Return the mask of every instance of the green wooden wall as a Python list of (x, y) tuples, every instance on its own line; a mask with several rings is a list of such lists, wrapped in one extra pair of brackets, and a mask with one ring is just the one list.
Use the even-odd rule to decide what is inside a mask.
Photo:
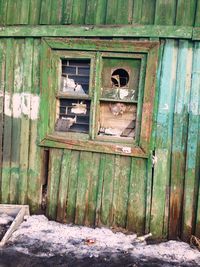
[[(186, 239), (192, 234), (200, 235), (200, 200), (199, 196), (200, 148), (200, 43), (185, 40), (161, 39), (159, 62), (156, 87), (156, 104), (154, 114), (154, 126), (152, 136), (152, 150), (154, 150), (153, 160), (108, 154), (63, 149), (49, 148), (48, 193), (48, 201), (47, 214), (50, 218), (70, 223), (90, 225), (104, 225), (122, 227), (140, 233), (151, 231), (154, 237), (161, 238), (174, 238), (179, 237)], [(1, 203), (25, 203), (30, 204), (32, 212), (39, 212), (40, 207), (44, 172), (43, 159), (44, 149), (38, 146), (38, 126), (41, 122), (39, 117), (40, 83), (40, 70), (41, 40), (36, 38), (0, 38), (0, 143), (2, 147), (0, 157), (1, 171), (0, 175), (1, 193)]]
[(200, 0), (0, 0), (0, 25), (23, 25), (66, 24), (145, 24), (170, 25), (200, 26), (200, 18), (199, 14), (200, 10)]

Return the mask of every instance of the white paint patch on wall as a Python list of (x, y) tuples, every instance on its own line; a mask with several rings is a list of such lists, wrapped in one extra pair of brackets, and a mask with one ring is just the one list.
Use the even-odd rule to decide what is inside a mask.
[(38, 119), (39, 107), (40, 99), (38, 95), (34, 95), (29, 93), (14, 93), (11, 97), (9, 94), (5, 93), (5, 98), (4, 111), (5, 115), (14, 117), (15, 118), (21, 118), (23, 114), (24, 115), (28, 116), (31, 120), (36, 120)]

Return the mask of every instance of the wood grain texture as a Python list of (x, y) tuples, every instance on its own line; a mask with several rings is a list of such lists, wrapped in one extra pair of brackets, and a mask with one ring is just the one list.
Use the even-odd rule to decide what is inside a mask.
[(172, 40), (168, 40), (165, 45), (162, 64), (162, 68), (160, 86), (159, 102), (157, 120), (157, 127), (156, 148), (155, 152), (156, 162), (154, 166), (154, 180), (152, 201), (151, 214), (151, 231), (153, 235), (165, 238), (167, 237), (168, 218), (169, 200), (169, 192), (170, 174), (171, 162), (170, 164), (172, 129), (173, 117), (173, 113), (175, 98), (175, 85), (176, 75), (177, 53), (177, 46), (176, 42)]
[(198, 137), (199, 129), (199, 105), (200, 93), (199, 88), (200, 84), (199, 65), (200, 50), (199, 43), (195, 43), (193, 62), (193, 67), (192, 72), (193, 72), (190, 98), (189, 119), (188, 133), (187, 146), (186, 167), (185, 172), (185, 182), (184, 186), (185, 190), (184, 195), (183, 211), (182, 230), (183, 228), (182, 236), (184, 240), (188, 240), (191, 234), (194, 233), (195, 221), (195, 217), (200, 215), (196, 214), (197, 202), (198, 191), (199, 177), (199, 135)]
[(176, 96), (175, 102), (174, 115), (173, 130), (172, 153), (171, 175), (170, 196), (170, 203), (169, 226), (169, 239), (176, 238), (180, 235), (181, 230), (180, 228), (181, 224), (182, 212), (182, 203), (184, 187), (184, 179), (185, 167), (186, 157), (185, 159), (186, 152), (188, 121), (188, 107), (190, 95), (191, 82), (192, 68), (192, 47), (190, 43), (183, 41), (179, 41), (179, 48), (177, 64)]

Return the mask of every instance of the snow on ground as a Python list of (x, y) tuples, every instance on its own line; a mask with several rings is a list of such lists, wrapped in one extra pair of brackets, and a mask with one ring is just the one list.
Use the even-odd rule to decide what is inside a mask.
[(147, 245), (145, 241), (141, 242), (135, 234), (131, 235), (126, 235), (122, 233), (113, 233), (110, 229), (104, 228), (96, 228), (96, 229), (80, 226), (61, 224), (53, 221), (49, 221), (44, 215), (34, 215), (28, 217), (13, 234), (8, 243), (17, 251), (42, 257), (49, 257), (57, 255), (62, 255), (71, 254), (76, 255), (77, 258), (81, 258), (86, 256), (99, 258), (104, 253), (127, 253), (137, 258), (143, 257), (156, 259), (168, 262), (181, 263), (193, 262), (194, 266), (200, 266), (200, 251), (191, 248), (187, 243), (176, 241), (170, 241), (154, 245)]

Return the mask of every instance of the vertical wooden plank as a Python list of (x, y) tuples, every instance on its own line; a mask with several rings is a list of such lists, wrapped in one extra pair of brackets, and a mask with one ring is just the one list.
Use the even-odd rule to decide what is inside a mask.
[(118, 0), (107, 0), (107, 7), (106, 20), (106, 24), (115, 24), (116, 22), (116, 18), (117, 10)]
[(140, 23), (142, 15), (143, 0), (134, 0), (133, 3), (133, 23)]
[(7, 12), (8, 2), (10, 0), (0, 0), (0, 23), (1, 25), (5, 25), (6, 23)]
[(39, 115), (40, 119), (38, 122), (38, 139), (41, 140), (45, 137), (48, 131), (49, 123), (49, 108), (50, 110), (49, 103), (49, 92), (52, 85), (52, 83), (51, 76), (49, 72), (51, 71), (51, 48), (47, 45), (45, 41), (41, 41), (41, 54), (40, 69), (42, 74), (41, 77), (41, 89), (42, 87), (40, 98), (40, 113)]
[[(5, 86), (5, 80), (6, 62), (6, 40), (2, 38), (0, 42), (0, 184), (2, 187), (2, 166), (3, 148), (3, 136), (4, 114), (4, 104)], [(1, 191), (0, 190), (0, 195), (1, 195)], [(1, 200), (1, 196), (0, 197)]]
[(145, 214), (146, 192), (146, 161), (142, 159), (132, 158), (131, 168), (130, 181), (129, 187), (128, 206), (127, 224), (126, 226), (128, 230), (136, 232), (140, 234), (143, 234), (145, 230)]
[(23, 66), (23, 62), (24, 56), (23, 58), (24, 48), (24, 39), (20, 39), (22, 40), (15, 40), (14, 43), (15, 57), (13, 58), (14, 62), (14, 82), (13, 86), (12, 107), (12, 112), (13, 116), (12, 123), (12, 133), (11, 162), (11, 166), (10, 189), (10, 202), (13, 203), (17, 203), (17, 192), (18, 184), (20, 177), (19, 173), (20, 163), (20, 144), (21, 122), (21, 95), (23, 88), (23, 77), (24, 71)]
[(170, 195), (170, 203), (169, 226), (169, 239), (176, 239), (180, 234), (181, 228), (182, 205), (184, 181), (185, 165), (185, 161), (187, 137), (188, 117), (188, 110), (189, 98), (190, 94), (192, 63), (192, 49), (191, 45), (186, 41), (180, 40), (179, 45), (177, 71), (175, 108), (174, 113), (173, 133), (172, 150), (171, 178)]
[(143, 0), (142, 11), (140, 22), (142, 24), (154, 24), (155, 14), (155, 12), (156, 0)]
[(28, 176), (29, 153), (29, 137), (30, 125), (31, 103), (31, 96), (32, 78), (32, 74), (33, 52), (33, 39), (31, 38), (27, 38), (26, 40), (25, 38), (24, 57), (24, 62), (23, 85), (23, 91), (21, 95), (21, 108), (22, 106), (21, 115), (21, 122), (20, 145), (20, 179), (18, 185), (18, 201), (22, 204), (27, 203)]
[(71, 162), (73, 162), (74, 163), (70, 165), (69, 174), (69, 182), (67, 196), (66, 218), (66, 222), (69, 223), (73, 223), (75, 222), (76, 204), (77, 189), (78, 181), (78, 168), (77, 168), (79, 161), (80, 152), (78, 151), (72, 151), (71, 156)]
[(178, 0), (177, 7), (176, 21), (176, 25), (184, 26), (182, 25), (191, 26), (193, 26), (194, 25), (195, 17), (196, 6), (197, 0), (189, 0), (191, 1), (185, 0)]
[(96, 218), (95, 225), (101, 226), (101, 220), (100, 222), (101, 214), (101, 203), (102, 197), (103, 185), (104, 173), (106, 158), (106, 154), (104, 154), (102, 153), (100, 157), (100, 162), (99, 166), (98, 179), (97, 194), (96, 203)]
[(40, 19), (40, 24), (48, 24), (46, 25), (50, 24), (51, 16), (51, 5), (53, 0), (42, 0), (41, 4)]
[(40, 0), (31, 0), (30, 5), (29, 20), (29, 24), (31, 25), (35, 25), (39, 24), (40, 16), (41, 5), (42, 1)]
[(128, 199), (129, 191), (129, 183), (131, 168), (131, 158), (129, 157), (125, 157), (116, 155), (115, 160), (115, 165), (114, 182), (113, 203), (113, 205), (114, 225), (118, 227), (121, 227), (126, 228), (127, 212)]
[(62, 24), (71, 24), (72, 22), (72, 14), (73, 4), (73, 0), (63, 0), (63, 5), (62, 20)]
[(107, 6), (107, 0), (97, 0), (96, 16), (95, 17), (95, 24), (105, 24), (106, 20)]
[(78, 168), (78, 182), (77, 189), (76, 208), (76, 212), (75, 223), (78, 224), (84, 224), (86, 216), (87, 206), (88, 206), (89, 192), (88, 188), (89, 189), (91, 177), (92, 173), (91, 172), (92, 152), (80, 152), (79, 165), (77, 166)]
[(84, 24), (85, 20), (86, 9), (87, 1), (88, 0), (74, 0), (73, 3), (72, 20), (72, 24)]
[(8, 25), (12, 25), (19, 21), (20, 6), (20, 2), (18, 0), (16, 1), (8, 0), (7, 3), (7, 11), (6, 24)]
[(199, 138), (198, 133), (199, 133), (199, 129), (200, 103), (199, 101), (200, 97), (200, 75), (199, 71), (200, 67), (200, 47), (199, 43), (195, 43), (193, 60), (192, 79), (192, 83), (190, 99), (189, 108), (189, 125), (188, 129), (187, 152), (186, 165), (185, 178), (184, 195), (182, 229), (182, 238), (187, 241), (191, 234), (193, 234), (195, 229), (194, 228), (196, 214), (197, 196), (198, 192), (197, 188), (199, 177), (199, 157), (198, 159), (199, 154), (198, 147)]
[[(197, 205), (196, 216), (195, 220), (196, 218), (195, 225), (195, 236), (200, 236), (200, 196), (199, 198), (200, 194), (200, 181), (198, 181), (197, 186), (197, 194), (198, 198), (197, 199)], [(198, 150), (197, 161), (196, 168), (198, 174), (199, 170), (198, 172), (198, 166), (200, 166), (200, 121), (198, 122), (199, 124), (199, 131), (198, 138), (199, 136), (198, 141)], [(199, 109), (200, 111), (200, 108)]]
[(71, 150), (64, 150), (61, 168), (60, 180), (59, 187), (57, 213), (57, 220), (62, 222), (66, 222), (66, 211), (67, 197), (67, 193), (69, 189), (68, 187), (70, 176), (69, 178), (70, 172), (70, 165), (76, 164), (75, 163), (71, 161)]
[(94, 24), (96, 15), (97, 3), (97, 1), (89, 0), (87, 0), (86, 10), (85, 19), (85, 24)]
[(56, 219), (57, 208), (57, 204), (59, 187), (59, 183), (61, 171), (62, 158), (63, 154), (63, 150), (61, 149), (52, 149), (50, 150), (49, 167), (48, 188), (47, 197), (47, 215), (52, 219)]
[(133, 9), (133, 1), (131, 0), (118, 0), (116, 4), (117, 4), (117, 10), (115, 23), (118, 24), (130, 24), (132, 23)]
[(169, 189), (170, 173), (171, 151), (171, 146), (173, 118), (173, 114), (175, 99), (175, 87), (176, 75), (177, 53), (177, 46), (176, 41), (171, 40), (167, 40), (164, 49), (163, 59), (162, 64), (162, 68), (160, 80), (160, 90), (158, 111), (157, 120), (156, 143), (154, 172), (153, 183), (153, 193), (152, 198), (151, 217), (151, 221), (150, 230), (155, 237), (162, 238), (160, 237), (166, 238), (167, 236), (168, 219), (169, 199)]
[(157, 0), (156, 2), (155, 19), (155, 24), (158, 25), (173, 25), (175, 24), (176, 14), (176, 2), (178, 1), (170, 0)]
[(21, 1), (21, 6), (20, 17), (19, 24), (28, 24), (29, 20), (29, 11), (31, 14), (32, 10), (30, 8), (30, 1), (32, 0), (21, 0), (20, 3)]
[(57, 25), (61, 24), (62, 18), (63, 0), (62, 2), (62, 0), (58, 0), (56, 1), (52, 1), (51, 8), (50, 24), (54, 24)]
[(40, 39), (34, 39), (33, 44), (33, 53), (32, 70), (32, 74), (31, 93), (32, 93), (30, 106), (31, 105), (30, 135), (29, 146), (29, 152), (28, 175), (28, 203), (30, 206), (32, 212), (35, 212), (39, 208), (41, 201), (41, 186), (42, 188), (41, 181), (42, 177), (41, 176), (41, 148), (37, 145), (38, 139), (38, 124), (39, 108), (40, 96), (39, 98), (40, 90), (40, 53), (41, 43)]
[(200, 25), (200, 15), (199, 17), (200, 11), (200, 1), (198, 0), (197, 0), (196, 5), (195, 21), (194, 25), (195, 27), (199, 27)]
[(95, 225), (96, 217), (97, 196), (98, 180), (98, 174), (100, 162), (100, 154), (98, 153), (93, 153), (92, 155), (92, 159), (89, 165), (94, 167), (90, 168), (90, 177), (88, 191), (87, 196), (88, 194), (88, 203), (86, 207), (85, 220), (85, 225), (92, 226), (93, 226)]
[[(155, 146), (156, 138), (156, 126), (157, 120), (158, 104), (159, 96), (160, 82), (160, 78), (162, 67), (163, 50), (164, 46), (164, 41), (161, 41), (160, 46), (159, 53), (158, 68), (156, 76), (156, 88), (154, 105), (153, 124), (150, 145), (151, 152), (147, 161), (147, 179), (146, 208), (146, 216), (145, 229), (145, 233), (150, 233), (151, 211), (152, 190), (153, 186), (153, 178), (154, 172), (153, 174), (154, 162), (154, 153), (156, 145)], [(158, 39), (152, 39), (152, 41), (154, 40), (158, 41)]]
[(11, 163), (10, 165), (11, 155), (12, 133), (12, 109), (11, 107), (13, 83), (13, 70), (14, 60), (10, 60), (14, 58), (14, 51), (13, 40), (11, 39), (7, 39), (6, 56), (6, 64), (5, 83), (5, 87), (4, 108), (4, 126), (3, 147), (3, 158), (2, 175), (2, 179), (1, 194), (2, 200), (1, 198), (2, 203), (7, 203), (9, 202), (10, 190), (10, 171)]
[(100, 214), (99, 223), (105, 225), (112, 225), (113, 223), (113, 210), (112, 203), (113, 199), (114, 179), (113, 180), (115, 169), (115, 164), (114, 166), (115, 161), (115, 157), (116, 156), (107, 154), (108, 155), (105, 155), (104, 169), (102, 170), (103, 172), (103, 181), (101, 199), (101, 209)]

